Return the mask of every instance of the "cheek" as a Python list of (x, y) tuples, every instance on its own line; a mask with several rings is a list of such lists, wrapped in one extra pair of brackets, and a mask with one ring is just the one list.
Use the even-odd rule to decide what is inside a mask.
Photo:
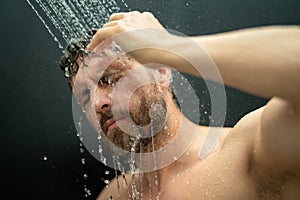
[(136, 112), (140, 111), (142, 105), (145, 104), (146, 104), (145, 99), (145, 95), (144, 91), (140, 88), (136, 90), (131, 96), (129, 102), (129, 108), (130, 112), (131, 110)]
[(144, 89), (140, 88), (142, 89), (136, 91), (132, 96), (130, 100), (129, 109), (131, 116), (134, 122), (139, 125), (147, 125), (150, 121), (149, 114), (149, 110), (153, 101), (152, 102), (151, 96), (146, 93), (145, 89)]

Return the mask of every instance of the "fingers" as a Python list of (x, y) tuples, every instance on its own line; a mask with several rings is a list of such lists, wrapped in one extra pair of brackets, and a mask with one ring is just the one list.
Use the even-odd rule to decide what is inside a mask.
[(155, 16), (151, 13), (149, 12), (144, 12), (141, 14), (152, 18)]
[(109, 21), (109, 22), (122, 19), (124, 18), (125, 14), (124, 12), (119, 12), (121, 13), (115, 13), (110, 16)]
[(103, 28), (110, 27), (114, 26), (118, 24), (118, 21), (110, 21), (102, 26)]
[(95, 35), (93, 37), (91, 41), (87, 47), (87, 50), (90, 51), (92, 50), (99, 44), (103, 41), (105, 40), (115, 33), (114, 27), (108, 27), (100, 29), (99, 29)]
[(109, 37), (114, 34), (114, 27), (118, 24), (118, 20), (123, 20), (126, 14), (127, 13), (121, 12), (119, 13), (115, 13), (111, 15), (107, 23), (103, 25), (101, 29), (99, 29), (95, 35), (93, 37), (91, 41), (87, 47), (87, 50), (90, 51), (96, 47), (101, 42)]
[[(87, 50), (91, 50), (104, 40), (118, 33), (120, 33), (126, 30), (130, 30), (136, 28), (152, 27), (157, 27), (158, 22), (157, 22), (152, 19), (157, 19), (149, 12), (144, 12), (142, 13), (138, 11), (134, 11), (130, 12), (125, 12), (115, 13), (111, 15), (107, 23), (103, 25), (103, 27), (97, 31), (97, 32), (93, 37), (90, 43), (87, 47)], [(148, 22), (152, 22), (150, 23), (148, 25)]]
[[(109, 21), (112, 21), (124, 19), (126, 16), (135, 15), (142, 14), (138, 11), (132, 11), (130, 12), (124, 12), (114, 13), (110, 16)], [(153, 16), (150, 12), (144, 12), (142, 13), (147, 13), (147, 15), (151, 14)]]

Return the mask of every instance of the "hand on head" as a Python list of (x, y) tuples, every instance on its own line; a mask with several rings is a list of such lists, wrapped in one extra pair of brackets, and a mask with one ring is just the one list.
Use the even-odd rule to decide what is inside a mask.
[(163, 40), (171, 35), (150, 12), (142, 12), (134, 11), (132, 12), (124, 12), (112, 14), (107, 23), (102, 26), (93, 37), (90, 43), (86, 48), (91, 51), (98, 45), (104, 41), (108, 39), (114, 40), (117, 44), (121, 46), (124, 51), (129, 53), (132, 56), (139, 61), (144, 58), (147, 57), (149, 52), (149, 48), (153, 48), (157, 46), (163, 42)]

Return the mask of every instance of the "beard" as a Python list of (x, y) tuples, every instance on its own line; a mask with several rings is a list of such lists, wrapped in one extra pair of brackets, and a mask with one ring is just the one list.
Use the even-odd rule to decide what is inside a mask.
[[(102, 130), (107, 137), (113, 144), (122, 149), (129, 152), (133, 150), (137, 153), (148, 152), (154, 150), (149, 148), (152, 144), (152, 140), (156, 135), (163, 134), (163, 130), (160, 130), (159, 127), (162, 127), (166, 121), (166, 102), (162, 93), (155, 84), (149, 84), (142, 87), (138, 89), (133, 93), (131, 101), (131, 105), (129, 111), (130, 116), (126, 115), (124, 111), (120, 110), (118, 111), (118, 115), (124, 116), (125, 120), (130, 117), (134, 125), (131, 126), (130, 131), (134, 131), (136, 133), (135, 135), (147, 135), (151, 137), (140, 137), (127, 133), (119, 127), (117, 127), (111, 130), (106, 130), (108, 129), (103, 127), (106, 121), (113, 118), (112, 110), (105, 110), (101, 112), (100, 121), (100, 126)], [(146, 129), (142, 127), (148, 126), (149, 125)], [(128, 122), (129, 125), (129, 119)]]

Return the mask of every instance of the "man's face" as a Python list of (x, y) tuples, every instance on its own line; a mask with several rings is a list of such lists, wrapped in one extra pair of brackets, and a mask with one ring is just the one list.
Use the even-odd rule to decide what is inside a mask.
[[(156, 105), (159, 105), (166, 111), (166, 103), (161, 88), (157, 83), (157, 75), (155, 70), (149, 69), (144, 67), (120, 51), (117, 47), (112, 45), (108, 48), (107, 46), (98, 47), (94, 52), (87, 56), (81, 64), (76, 76), (71, 81), (74, 95), (80, 104), (86, 115), (89, 122), (95, 130), (103, 132), (106, 137), (115, 145), (129, 152), (134, 146), (136, 153), (146, 149), (151, 139), (151, 129), (153, 132), (153, 127), (144, 128), (153, 123), (153, 111)], [(160, 125), (164, 121), (166, 112), (159, 113), (159, 121)]]

